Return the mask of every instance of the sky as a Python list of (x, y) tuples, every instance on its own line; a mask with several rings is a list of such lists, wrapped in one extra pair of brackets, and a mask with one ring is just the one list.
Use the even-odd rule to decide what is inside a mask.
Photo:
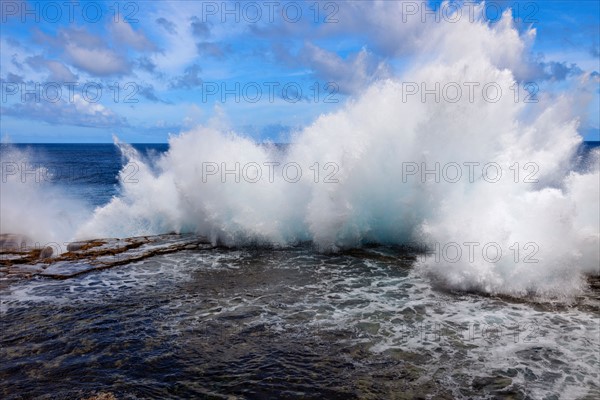
[(436, 24), (452, 23), (452, 18), (478, 18), (478, 9), (490, 25), (499, 22), (502, 12), (511, 9), (519, 33), (534, 29), (536, 35), (523, 69), (514, 73), (519, 84), (534, 84), (537, 95), (544, 96), (545, 92), (580, 91), (586, 99), (581, 111), (579, 131), (586, 140), (599, 140), (600, 78), (600, 10), (598, 1), (491, 1), (482, 6), (470, 2), (370, 1), (168, 1), (1, 1), (0, 63), (1, 97), (0, 138), (15, 143), (113, 142), (113, 136), (132, 143), (165, 143), (169, 137), (199, 125), (219, 125), (259, 141), (288, 142), (294, 133), (322, 114), (337, 110), (376, 81), (399, 75), (426, 44), (426, 31)]

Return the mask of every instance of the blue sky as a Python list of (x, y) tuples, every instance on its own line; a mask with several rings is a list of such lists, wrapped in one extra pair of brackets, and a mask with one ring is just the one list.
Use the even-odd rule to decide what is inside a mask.
[[(0, 137), (15, 142), (111, 142), (113, 134), (127, 142), (166, 142), (169, 136), (202, 124), (227, 123), (228, 127), (258, 140), (288, 141), (290, 133), (308, 124), (321, 114), (337, 109), (371, 83), (401, 72), (417, 51), (424, 29), (436, 23), (434, 15), (425, 14), (415, 23), (414, 9), (395, 1), (304, 2), (112, 1), (46, 2), (3, 1), (1, 5), (0, 76), (2, 87)], [(511, 7), (520, 31), (534, 27), (537, 33), (527, 74), (516, 78), (526, 82), (536, 82), (543, 91), (569, 90), (573, 83), (587, 75), (593, 99), (582, 113), (580, 130), (586, 139), (598, 140), (600, 1), (490, 1), (484, 10), (492, 24), (499, 19), (499, 12)], [(444, 5), (437, 1), (427, 4), (433, 9), (440, 11)], [(472, 4), (452, 3), (466, 12)]]

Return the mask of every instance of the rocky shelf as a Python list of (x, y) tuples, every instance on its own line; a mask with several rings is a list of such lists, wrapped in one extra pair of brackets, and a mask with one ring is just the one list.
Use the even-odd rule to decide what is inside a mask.
[(0, 276), (19, 276), (23, 277), (42, 276), (58, 279), (65, 279), (95, 270), (100, 270), (138, 261), (154, 256), (185, 250), (210, 249), (214, 247), (205, 237), (193, 235), (170, 234), (136, 237), (121, 239), (111, 238), (72, 242), (67, 245), (66, 252), (61, 252), (51, 246), (41, 247), (33, 244), (31, 240), (25, 236), (12, 234), (0, 234)]

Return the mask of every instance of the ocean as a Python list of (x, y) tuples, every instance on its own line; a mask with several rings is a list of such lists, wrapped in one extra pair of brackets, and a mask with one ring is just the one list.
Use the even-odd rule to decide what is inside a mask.
[[(45, 274), (53, 261), (45, 260), (18, 266), (12, 253), (3, 248), (0, 270), (0, 396), (4, 399), (76, 399), (102, 393), (121, 399), (165, 398), (250, 399), (510, 398), (521, 399), (600, 398), (600, 288), (598, 274), (557, 253), (543, 251), (558, 246), (552, 237), (519, 244), (520, 253), (509, 252), (509, 261), (493, 262), (497, 271), (473, 261), (458, 263), (449, 242), (433, 241), (406, 234), (416, 218), (431, 221), (426, 232), (441, 238), (436, 221), (450, 221), (464, 211), (457, 209), (420, 217), (420, 208), (435, 207), (422, 196), (403, 209), (387, 189), (381, 192), (381, 175), (359, 176), (365, 172), (338, 170), (324, 158), (303, 163), (292, 145), (247, 145), (236, 140), (222, 150), (236, 160), (236, 153), (248, 155), (244, 166), (227, 165), (193, 153), (183, 162), (189, 143), (155, 144), (68, 144), (2, 145), (2, 234), (22, 233), (40, 247), (55, 245), (53, 257), (66, 252), (73, 240), (140, 237), (173, 233), (168, 240), (201, 240), (206, 247), (189, 246), (67, 276)], [(252, 186), (257, 167), (266, 160), (296, 163), (316, 186), (329, 176), (331, 184), (308, 198), (292, 172), (279, 184), (276, 166), (272, 185)], [(572, 153), (572, 172), (584, 174), (596, 163), (593, 154), (599, 143), (584, 143)], [(560, 239), (584, 260), (587, 244), (573, 246), (566, 227)], [(545, 195), (562, 186), (543, 178), (532, 186)], [(539, 261), (521, 270), (523, 255)], [(309, 205), (308, 223), (295, 212)], [(415, 197), (416, 190), (397, 196), (400, 202)], [(402, 216), (402, 227), (389, 210), (395, 207)], [(340, 198), (337, 208), (328, 208), (326, 201)], [(340, 220), (341, 204), (352, 218)], [(481, 247), (487, 231), (480, 218)], [(436, 186), (427, 180), (418, 182), (415, 187)], [(348, 183), (357, 176), (357, 192)], [(353, 193), (373, 193), (368, 200)], [(454, 186), (443, 187), (450, 199)], [(157, 236), (155, 247), (168, 239)], [(320, 162), (318, 180), (313, 162)], [(321, 227), (337, 226), (333, 234)], [(355, 211), (359, 203), (368, 211)]]

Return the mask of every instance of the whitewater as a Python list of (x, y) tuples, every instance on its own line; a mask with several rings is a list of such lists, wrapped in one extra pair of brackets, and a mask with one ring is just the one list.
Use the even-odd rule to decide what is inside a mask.
[[(0, 234), (22, 234), (41, 245), (56, 244), (52, 258), (19, 265), (10, 262), (32, 254), (4, 253), (0, 271), (0, 348), (3, 397), (17, 399), (24, 393), (41, 398), (82, 398), (101, 389), (114, 392), (117, 398), (270, 397), (307, 398), (385, 398), (425, 396), (436, 398), (598, 398), (598, 329), (600, 258), (600, 148), (583, 151), (580, 121), (589, 99), (582, 88), (599, 77), (587, 74), (565, 84), (534, 91), (527, 81), (536, 67), (533, 51), (536, 30), (517, 26), (509, 10), (496, 22), (465, 18), (428, 25), (406, 65), (395, 75), (371, 82), (342, 105), (291, 134), (289, 143), (257, 143), (250, 135), (232, 129), (219, 109), (209, 123), (171, 136), (165, 149), (128, 144), (113, 136), (122, 164), (110, 154), (90, 157), (104, 145), (1, 146)], [(92, 186), (95, 170), (81, 186), (72, 178), (66, 187), (52, 183), (59, 171), (44, 161), (43, 151), (55, 152), (60, 163), (109, 163), (115, 168), (98, 174), (103, 185)], [(404, 27), (389, 30), (390, 40), (401, 40)], [(74, 258), (78, 251), (89, 251), (87, 258)], [(65, 274), (66, 265), (79, 273)]]
[[(554, 297), (573, 296), (582, 290), (585, 274), (598, 274), (600, 259), (598, 150), (583, 170), (575, 170), (576, 152), (580, 144), (577, 92), (541, 93), (535, 96), (518, 81), (528, 68), (535, 29), (518, 32), (508, 10), (497, 23), (464, 19), (431, 27), (421, 51), (400, 76), (376, 82), (334, 112), (322, 115), (309, 126), (293, 134), (289, 148), (260, 144), (228, 128), (221, 119), (171, 137), (168, 152), (154, 160), (143, 159), (132, 147), (115, 140), (127, 162), (136, 164), (135, 184), (130, 184), (131, 169), (121, 171), (121, 194), (65, 230), (55, 229), (58, 208), (77, 210), (74, 200), (62, 199), (56, 203), (30, 205), (44, 197), (28, 186), (2, 190), (2, 232), (18, 233), (22, 226), (23, 204), (41, 211), (30, 223), (44, 240), (64, 240), (135, 236), (175, 232), (192, 232), (228, 246), (287, 246), (310, 241), (321, 251), (334, 251), (372, 244), (421, 244), (447, 252), (440, 263), (438, 257), (422, 263), (419, 270), (453, 288), (521, 296), (529, 294)], [(535, 253), (534, 262), (524, 262), (525, 255)], [(51, 237), (43, 237), (45, 232), (58, 231)]]

